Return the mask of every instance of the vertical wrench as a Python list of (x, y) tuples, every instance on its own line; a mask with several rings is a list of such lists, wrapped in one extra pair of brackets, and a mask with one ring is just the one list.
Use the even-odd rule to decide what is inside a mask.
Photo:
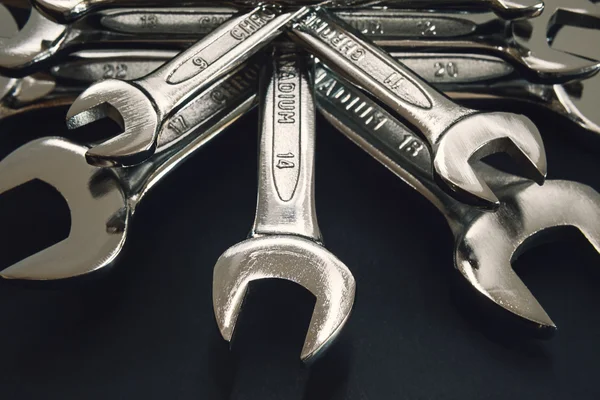
[(302, 360), (309, 360), (322, 352), (335, 338), (347, 320), (354, 302), (355, 282), (351, 273), (343, 263), (321, 245), (321, 235), (315, 213), (314, 188), (315, 109), (313, 89), (307, 65), (307, 57), (293, 48), (289, 49), (275, 48), (272, 68), (266, 69), (261, 81), (261, 126), (258, 197), (255, 220), (250, 238), (229, 248), (218, 260), (214, 268), (213, 291), (214, 311), (221, 334), (227, 341), (231, 340), (246, 291), (250, 282), (261, 279), (276, 278), (292, 281), (309, 290), (317, 299), (301, 355)]

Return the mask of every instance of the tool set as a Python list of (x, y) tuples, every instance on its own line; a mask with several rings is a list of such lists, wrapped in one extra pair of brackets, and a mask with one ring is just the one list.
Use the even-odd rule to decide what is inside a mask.
[[(81, 128), (106, 117), (121, 126), (121, 133), (96, 143), (83, 143), (59, 137), (41, 137), (20, 147), (0, 161), (0, 194), (36, 179), (50, 184), (66, 199), (72, 217), (69, 237), (0, 271), (0, 277), (13, 280), (54, 281), (91, 276), (118, 263), (137, 204), (163, 177), (254, 107), (259, 109), (258, 197), (254, 224), (247, 239), (225, 250), (215, 263), (212, 298), (217, 325), (224, 339), (231, 342), (249, 283), (270, 277), (292, 281), (311, 292), (317, 298), (300, 358), (307, 362), (330, 346), (349, 318), (360, 283), (354, 280), (351, 260), (341, 261), (324, 247), (316, 215), (314, 188), (316, 113), (434, 204), (446, 218), (454, 237), (454, 265), (463, 280), (485, 299), (545, 335), (557, 327), (515, 272), (510, 263), (543, 232), (553, 236), (561, 227), (576, 227), (600, 253), (600, 194), (584, 184), (563, 180), (546, 180), (547, 165), (542, 133), (526, 115), (494, 110), (516, 101), (541, 106), (568, 120), (587, 141), (600, 140), (600, 121), (596, 111), (600, 92), (600, 46), (595, 54), (575, 54), (554, 48), (553, 42), (580, 29), (600, 29), (600, 6), (590, 1), (536, 0), (376, 0), (270, 1), (248, 0), (213, 1), (63, 0), (9, 1), (0, 6), (0, 120), (42, 109), (69, 106), (65, 121), (69, 129)], [(518, 164), (520, 177), (490, 166), (480, 159), (495, 153), (508, 153)], [(32, 12), (20, 30), (10, 11), (29, 7)]]

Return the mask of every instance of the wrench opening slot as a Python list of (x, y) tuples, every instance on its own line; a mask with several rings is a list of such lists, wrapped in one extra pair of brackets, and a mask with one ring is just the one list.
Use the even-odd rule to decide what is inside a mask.
[[(38, 179), (33, 179), (4, 193), (0, 197), (0, 217), (3, 221), (0, 237), (3, 244), (2, 255), (0, 259), (0, 271), (16, 262), (66, 239), (69, 235), (71, 224), (71, 217), (68, 205), (63, 196), (52, 186)], [(14, 214), (14, 209), (27, 209), (27, 213)]]
[(244, 312), (240, 314), (231, 343), (236, 353), (249, 353), (253, 356), (274, 352), (279, 353), (278, 358), (284, 357), (295, 362), (303, 344), (306, 333), (306, 327), (310, 322), (316, 299), (312, 293), (294, 282), (278, 278), (269, 278), (267, 279), (254, 281), (249, 284), (242, 305)]

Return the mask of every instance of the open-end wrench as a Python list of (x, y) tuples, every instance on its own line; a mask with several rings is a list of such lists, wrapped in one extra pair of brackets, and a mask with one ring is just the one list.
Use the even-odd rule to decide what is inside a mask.
[[(236, 10), (229, 8), (216, 9), (207, 7), (190, 10), (183, 9), (173, 12), (169, 10), (158, 10), (151, 14), (144, 12), (134, 14), (124, 11), (120, 13), (107, 11), (108, 16), (101, 13), (72, 24), (64, 25), (50, 20), (34, 9), (22, 30), (13, 35), (0, 38), (0, 69), (5, 74), (13, 76), (21, 76), (43, 68), (48, 64), (58, 64), (62, 56), (81, 49), (103, 48), (120, 46), (124, 47), (159, 46), (180, 49), (187, 48), (199, 39), (217, 28), (227, 20), (236, 15)], [(188, 26), (184, 29), (175, 29), (176, 21), (191, 14), (195, 16), (193, 27)], [(137, 32), (141, 21), (154, 21), (145, 23), (147, 28), (142, 32)], [(127, 16), (127, 23), (123, 22), (123, 15)], [(13, 19), (10, 15), (2, 19)], [(155, 21), (161, 21), (161, 25)]]
[(88, 275), (111, 265), (123, 249), (132, 216), (137, 206), (147, 192), (183, 161), (243, 114), (255, 105), (259, 66), (254, 62), (231, 76), (220, 80), (199, 94), (165, 122), (158, 137), (157, 151), (149, 160), (132, 168), (102, 168), (89, 165), (85, 157), (88, 147), (76, 144), (63, 138), (53, 137), (35, 140), (17, 149), (0, 162), (0, 194), (35, 179), (48, 183), (64, 196), (71, 211), (71, 227), (69, 235), (65, 240), (28, 257), (0, 272), (0, 276), (9, 279), (38, 280), (56, 280)]
[(105, 117), (109, 117), (122, 125), (124, 132), (92, 148), (87, 151), (88, 162), (101, 166), (135, 165), (151, 156), (155, 149), (157, 136), (166, 118), (174, 112), (197, 93), (225, 73), (234, 69), (280, 33), (286, 23), (301, 13), (306, 12), (304, 8), (291, 12), (282, 12), (279, 8), (272, 6), (260, 6), (247, 13), (235, 17), (229, 20), (158, 70), (142, 78), (129, 82), (113, 79), (105, 80), (92, 85), (77, 98), (67, 113), (67, 124), (69, 128), (76, 128)]
[(312, 81), (307, 64), (309, 58), (293, 48), (289, 50), (276, 47), (272, 63), (261, 77), (261, 114), (258, 198), (255, 221), (250, 238), (231, 247), (222, 254), (214, 267), (213, 300), (215, 315), (221, 334), (227, 341), (231, 340), (248, 286), (252, 281), (274, 278), (289, 280), (303, 286), (316, 297), (316, 304), (301, 353), (301, 359), (306, 361), (320, 354), (338, 334), (349, 316), (354, 302), (355, 282), (351, 273), (341, 261), (323, 247), (315, 211), (314, 187), (315, 108)]
[(354, 83), (365, 89), (392, 108), (412, 125), (426, 138), (432, 151), (432, 159), (435, 175), (453, 195), (462, 197), (466, 201), (491, 208), (499, 206), (499, 200), (490, 188), (471, 167), (470, 162), (490, 154), (503, 151), (509, 153), (521, 164), (526, 175), (542, 185), (546, 175), (546, 158), (542, 140), (534, 123), (525, 116), (503, 112), (480, 112), (455, 104), (385, 52), (374, 45), (351, 28), (322, 9), (316, 7), (294, 23), (290, 36), (308, 48), (325, 63)]
[(390, 55), (407, 66), (418, 75), (453, 99), (461, 104), (466, 101), (483, 101), (492, 105), (496, 103), (524, 102), (543, 107), (570, 120), (589, 133), (585, 138), (597, 142), (600, 138), (600, 117), (597, 111), (600, 98), (600, 74), (586, 79), (568, 84), (550, 84), (532, 83), (518, 77), (510, 65), (498, 58), (474, 54), (430, 53), (410, 53), (392, 52)]
[(75, 53), (65, 62), (53, 67), (45, 74), (40, 73), (21, 78), (6, 78), (0, 77), (0, 120), (14, 116), (27, 113), (34, 110), (70, 106), (86, 87), (93, 83), (107, 78), (136, 79), (144, 76), (152, 72), (174, 57), (177, 53), (173, 51), (151, 50), (89, 50)]
[(442, 85), (438, 87), (453, 99), (459, 102), (467, 101), (488, 102), (492, 105), (504, 102), (524, 102), (543, 107), (568, 119), (576, 124), (587, 132), (584, 139), (596, 142), (600, 139), (600, 117), (598, 111), (600, 88), (600, 75), (569, 85), (551, 85), (535, 84), (520, 80), (514, 80), (485, 85)]
[[(72, 24), (62, 25), (49, 20), (34, 10), (24, 29), (12, 38), (2, 40), (0, 48), (0, 66), (5, 74), (22, 75), (50, 63), (57, 63), (63, 55), (83, 47), (88, 48), (103, 47), (107, 44), (132, 47), (154, 43), (161, 46), (187, 47), (201, 36), (211, 31), (235, 14), (234, 8), (148, 8), (134, 9), (120, 8), (103, 10)], [(335, 14), (378, 44), (387, 48), (428, 51), (434, 49), (469, 52), (474, 50), (498, 56), (510, 62), (524, 75), (531, 79), (558, 82), (587, 76), (600, 69), (600, 63), (550, 49), (546, 43), (541, 46), (541, 53), (549, 58), (538, 58), (537, 49), (522, 49), (514, 44), (507, 36), (508, 24), (489, 12), (458, 13), (454, 12), (421, 12), (393, 9), (380, 10), (370, 9), (351, 11), (340, 10)]]
[[(24, 27), (19, 33), (0, 38), (0, 66), (5, 74), (22, 75), (51, 62), (55, 64), (60, 60), (59, 56), (66, 54), (81, 48), (100, 48), (118, 45), (132, 47), (151, 44), (163, 46), (188, 47), (202, 36), (207, 34), (235, 15), (237, 10), (231, 8), (203, 7), (205, 8), (120, 8), (103, 10), (71, 24), (60, 24), (50, 20), (34, 9)], [(401, 38), (435, 34), (438, 37), (457, 37), (469, 34), (476, 35), (480, 26), (488, 31), (488, 26), (499, 20), (492, 13), (456, 14), (449, 13), (437, 15), (432, 13), (425, 14), (395, 10), (364, 10), (359, 12), (339, 12), (340, 17), (352, 25), (359, 28), (375, 40), (379, 39), (393, 43)], [(11, 15), (7, 12), (1, 18), (14, 23)]]
[[(434, 0), (427, 1), (416, 0), (336, 0), (328, 3), (328, 7), (336, 7), (347, 8), (360, 6), (375, 5), (409, 8), (416, 8), (439, 9), (447, 7), (466, 7), (470, 9), (488, 9), (493, 11), (502, 18), (507, 19), (533, 18), (539, 16), (544, 8), (544, 1), (536, 0)], [(200, 0), (121, 0), (117, 1), (111, 0), (32, 0), (35, 6), (55, 21), (63, 23), (75, 20), (91, 12), (108, 8), (131, 7), (168, 7), (182, 5), (204, 5), (215, 6), (214, 1)], [(226, 0), (219, 3), (224, 6), (247, 7), (254, 7), (263, 2), (262, 0)], [(320, 1), (313, 0), (281, 0), (273, 2), (288, 6), (297, 6), (314, 5)]]
[(540, 335), (545, 336), (556, 328), (554, 323), (514, 271), (510, 264), (525, 250), (523, 244), (532, 245), (541, 232), (547, 233), (543, 238), (559, 237), (557, 228), (570, 226), (579, 229), (596, 250), (600, 252), (600, 194), (586, 185), (566, 180), (548, 180), (542, 187), (515, 176), (504, 173), (482, 164), (477, 166), (482, 174), (487, 175), (502, 201), (496, 212), (486, 212), (456, 201), (440, 189), (433, 180), (430, 152), (423, 141), (364, 94), (327, 70), (320, 68), (317, 73), (316, 93), (319, 111), (339, 130), (435, 205), (446, 218), (454, 236), (454, 265), (473, 287), (500, 307), (519, 317), (531, 326), (540, 330)]
[[(600, 92), (600, 75), (569, 85), (550, 85), (530, 83), (515, 76), (513, 68), (503, 60), (487, 55), (442, 53), (409, 53), (391, 52), (393, 57), (403, 63), (428, 82), (433, 84), (458, 103), (478, 101), (486, 102), (491, 106), (497, 103), (525, 102), (543, 107), (568, 119), (590, 133), (589, 139), (596, 141), (600, 136), (600, 120), (597, 112), (598, 96)], [(174, 51), (94, 50), (77, 52), (66, 61), (50, 69), (49, 75), (39, 75), (18, 79), (10, 79), (5, 86), (0, 86), (0, 93), (5, 93), (0, 99), (0, 120), (15, 115), (23, 114), (35, 109), (68, 106), (89, 84), (105, 78), (137, 79), (158, 68), (176, 55)], [(581, 89), (574, 93), (569, 86), (577, 86)]]
[[(557, 32), (563, 27), (582, 27), (596, 30), (600, 30), (600, 7), (591, 0), (571, 0), (567, 1), (559, 0), (545, 0), (546, 9), (539, 18), (526, 21), (520, 21), (512, 25), (513, 36), (516, 43), (519, 47), (536, 53), (539, 58), (538, 61), (545, 60), (552, 60), (556, 57), (567, 57), (569, 54), (551, 48), (552, 40)], [(544, 64), (538, 67), (547, 68)], [(527, 31), (527, 35), (522, 33)], [(555, 58), (558, 62), (560, 58)]]

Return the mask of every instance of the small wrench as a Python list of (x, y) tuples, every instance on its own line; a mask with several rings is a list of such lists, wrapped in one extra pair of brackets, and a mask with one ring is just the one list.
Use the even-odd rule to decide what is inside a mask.
[(93, 84), (77, 98), (67, 113), (67, 126), (72, 129), (80, 127), (105, 117), (109, 117), (122, 125), (124, 132), (87, 150), (88, 162), (101, 166), (134, 165), (143, 161), (152, 155), (156, 146), (157, 135), (166, 118), (197, 93), (225, 73), (234, 69), (268, 43), (281, 32), (285, 24), (297, 15), (304, 12), (304, 8), (294, 12), (283, 12), (278, 8), (271, 6), (260, 6), (247, 13), (234, 17), (152, 74), (130, 82), (113, 79), (109, 79)]
[(61, 64), (51, 68), (49, 72), (45, 74), (40, 73), (22, 78), (0, 78), (0, 120), (10, 117), (27, 113), (34, 110), (70, 106), (77, 97), (89, 85), (97, 81), (108, 78), (135, 79), (142, 77), (154, 71), (178, 54), (172, 51), (150, 50), (91, 50), (78, 52), (70, 56), (68, 60)]
[(600, 195), (590, 187), (576, 182), (561, 180), (548, 180), (542, 187), (515, 176), (501, 172), (483, 164), (478, 165), (480, 173), (489, 176), (489, 180), (497, 187), (501, 205), (495, 212), (486, 212), (457, 201), (441, 190), (433, 180), (430, 152), (423, 141), (364, 94), (324, 68), (318, 68), (316, 82), (318, 109), (336, 128), (431, 202), (445, 216), (454, 236), (454, 265), (471, 286), (498, 306), (517, 316), (539, 331), (540, 336), (545, 337), (555, 329), (555, 324), (511, 267), (511, 263), (524, 250), (523, 244), (533, 244), (532, 240), (540, 237), (541, 232), (551, 233), (558, 237), (556, 228), (571, 226), (579, 229), (596, 250), (600, 253)]
[(232, 76), (220, 79), (207, 89), (201, 92), (176, 113), (166, 120), (161, 129), (155, 154), (144, 163), (130, 168), (103, 168), (89, 165), (85, 157), (88, 147), (76, 144), (64, 138), (48, 137), (35, 140), (19, 148), (0, 161), (0, 194), (35, 179), (45, 182), (56, 188), (65, 198), (71, 213), (71, 227), (69, 235), (66, 239), (24, 259), (0, 272), (0, 276), (9, 279), (36, 280), (57, 280), (88, 275), (111, 266), (122, 250), (126, 240), (130, 221), (139, 203), (152, 187), (162, 180), (166, 175), (216, 135), (255, 105), (259, 66), (253, 62)]
[(258, 198), (255, 221), (249, 239), (232, 246), (221, 255), (214, 268), (213, 291), (213, 302), (216, 319), (224, 340), (231, 341), (241, 307), (250, 282), (261, 279), (274, 278), (289, 280), (303, 286), (316, 297), (316, 304), (300, 358), (305, 362), (320, 354), (335, 338), (348, 318), (354, 302), (355, 282), (351, 273), (343, 263), (321, 245), (321, 235), (315, 213), (314, 185), (315, 110), (313, 89), (307, 65), (307, 57), (296, 50), (275, 47), (272, 65), (261, 76), (261, 114)]
[(542, 140), (536, 126), (526, 116), (501, 112), (479, 112), (455, 104), (385, 52), (369, 42), (358, 33), (322, 9), (314, 8), (292, 25), (291, 37), (306, 46), (328, 65), (354, 83), (364, 88), (405, 118), (426, 138), (433, 153), (432, 159), (435, 175), (450, 192), (468, 202), (490, 208), (499, 206), (499, 200), (493, 192), (471, 167), (470, 161), (494, 153), (503, 151), (509, 153), (521, 164), (526, 175), (541, 185), (546, 177), (546, 158)]
[[(14, 76), (28, 73), (49, 63), (58, 63), (60, 56), (81, 48), (104, 47), (108, 41), (114, 46), (136, 46), (154, 44), (179, 48), (188, 46), (201, 35), (207, 34), (235, 14), (235, 9), (214, 8), (161, 8), (131, 9), (121, 8), (104, 10), (69, 25), (62, 25), (49, 20), (34, 10), (25, 28), (12, 38), (2, 40), (0, 48), (0, 65), (6, 74)], [(378, 44), (387, 48), (414, 50), (444, 49), (454, 51), (478, 51), (498, 56), (510, 62), (530, 79), (556, 83), (588, 76), (600, 68), (600, 63), (552, 49), (545, 43), (540, 50), (546, 58), (539, 58), (536, 50), (523, 49), (514, 45), (507, 36), (508, 24), (491, 13), (421, 12), (394, 9), (384, 10), (369, 9), (353, 11), (339, 11), (335, 14)]]
[[(508, 0), (435, 0), (431, 1), (409, 0), (337, 0), (328, 2), (327, 7), (354, 8), (358, 6), (376, 5), (389, 6), (399, 6), (405, 8), (417, 8), (440, 9), (447, 7), (461, 6), (471, 8), (480, 8), (492, 10), (504, 19), (517, 19), (538, 17), (544, 8), (544, 3), (539, 0), (522, 0), (518, 1)], [(108, 8), (133, 7), (150, 7), (154, 6), (161, 7), (183, 5), (205, 5), (214, 6), (214, 2), (203, 0), (178, 0), (174, 1), (156, 0), (121, 0), (117, 1), (111, 0), (33, 0), (33, 5), (54, 20), (63, 23), (71, 22), (91, 12)], [(228, 5), (238, 7), (254, 7), (263, 2), (259, 0), (227, 0), (220, 3), (224, 6)], [(301, 6), (314, 5), (320, 2), (313, 0), (282, 0), (274, 2), (287, 6)]]

